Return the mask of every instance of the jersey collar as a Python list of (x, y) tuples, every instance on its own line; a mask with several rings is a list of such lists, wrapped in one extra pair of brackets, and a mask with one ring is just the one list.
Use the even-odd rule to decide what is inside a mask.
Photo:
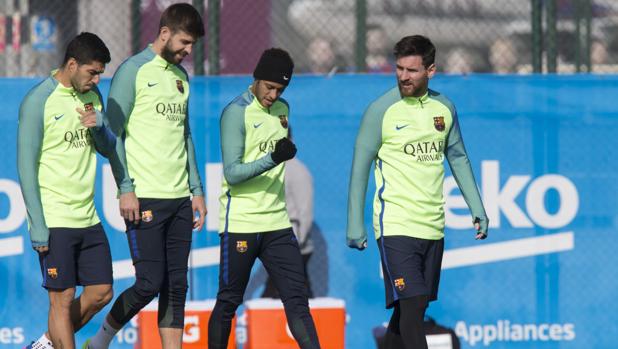
[(423, 95), (420, 97), (404, 97), (403, 100), (407, 103), (413, 105), (419, 104), (422, 105), (426, 103), (429, 99), (429, 90), (427, 90), (427, 92)]
[(56, 79), (54, 75), (58, 72), (58, 69), (51, 70), (50, 77), (56, 86), (56, 91), (57, 91), (62, 94), (74, 96), (76, 95), (76, 91), (75, 90), (72, 86), (68, 87), (65, 86)]
[(252, 103), (256, 105), (256, 107), (265, 112), (266, 113), (270, 114), (269, 109), (261, 105), (261, 104), (258, 100), (258, 99), (254, 94), (251, 89), (251, 84), (248, 88), (248, 93), (250, 94), (252, 101)]
[(149, 51), (152, 53), (153, 57), (153, 62), (157, 64), (156, 65), (166, 69), (174, 65), (166, 60), (161, 56), (155, 53), (152, 47), (152, 44), (149, 44), (148, 47)]

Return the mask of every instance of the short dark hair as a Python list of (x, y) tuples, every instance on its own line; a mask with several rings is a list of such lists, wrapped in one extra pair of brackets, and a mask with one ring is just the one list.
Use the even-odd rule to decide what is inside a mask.
[(95, 61), (105, 64), (109, 63), (111, 59), (109, 50), (101, 39), (95, 34), (87, 32), (82, 32), (69, 42), (67, 46), (62, 64), (62, 67), (66, 65), (70, 58), (74, 58), (79, 65), (88, 64)]
[(164, 27), (168, 27), (173, 33), (180, 31), (182, 31), (197, 38), (204, 36), (205, 33), (203, 21), (201, 16), (197, 9), (190, 4), (186, 3), (178, 3), (170, 6), (162, 13), (159, 26), (159, 30)]
[(394, 55), (397, 60), (402, 57), (418, 55), (422, 57), (423, 65), (427, 68), (435, 62), (436, 49), (432, 42), (427, 37), (420, 35), (415, 35), (411, 36), (406, 36), (394, 45)]

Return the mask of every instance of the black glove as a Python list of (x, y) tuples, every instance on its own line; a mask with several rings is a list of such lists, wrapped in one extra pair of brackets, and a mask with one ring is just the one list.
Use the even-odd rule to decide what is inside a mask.
[(296, 146), (286, 136), (275, 143), (275, 148), (271, 155), (272, 160), (277, 164), (292, 159), (295, 155), (297, 151)]

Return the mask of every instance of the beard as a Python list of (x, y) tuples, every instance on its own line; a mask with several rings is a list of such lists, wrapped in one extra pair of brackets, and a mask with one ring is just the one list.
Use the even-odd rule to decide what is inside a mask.
[(400, 81), (398, 81), (398, 86), (400, 93), (402, 97), (412, 97), (416, 91), (416, 89), (414, 85), (408, 86), (404, 86), (402, 82)]
[(74, 90), (79, 93), (82, 94), (83, 94), (90, 91), (92, 89), (93, 85), (94, 84), (84, 84), (80, 83), (77, 79), (71, 79), (71, 84)]
[[(167, 44), (162, 50), (161, 55), (164, 59), (170, 63), (175, 64), (180, 64), (186, 55), (183, 54), (183, 50), (173, 51)], [(178, 56), (179, 55), (182, 57), (178, 58)]]
[(428, 86), (426, 85), (428, 84), (421, 84), (411, 83), (405, 87), (401, 81), (398, 81), (398, 86), (400, 93), (401, 97), (419, 97), (423, 95), (426, 91)]

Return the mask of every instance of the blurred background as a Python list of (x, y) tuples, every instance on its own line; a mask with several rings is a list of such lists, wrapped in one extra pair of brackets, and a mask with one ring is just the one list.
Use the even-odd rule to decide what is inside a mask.
[[(251, 72), (253, 64), (265, 46), (285, 47), (297, 62), (297, 72), (320, 74), (359, 72), (388, 72), (392, 70), (391, 46), (402, 36), (414, 33), (430, 36), (438, 48), (438, 70), (447, 73), (517, 73), (547, 72), (570, 73), (580, 72), (611, 73), (618, 72), (618, 0), (448, 0), (440, 1), (418, 0), (218, 0), (193, 0), (193, 4), (206, 15), (207, 37), (195, 51), (187, 66), (195, 75), (244, 74)], [(67, 41), (81, 31), (92, 31), (100, 35), (110, 48), (113, 59), (107, 71), (109, 77), (124, 58), (141, 50), (157, 33), (159, 14), (174, 0), (0, 0), (0, 76), (42, 76), (57, 65)]]

